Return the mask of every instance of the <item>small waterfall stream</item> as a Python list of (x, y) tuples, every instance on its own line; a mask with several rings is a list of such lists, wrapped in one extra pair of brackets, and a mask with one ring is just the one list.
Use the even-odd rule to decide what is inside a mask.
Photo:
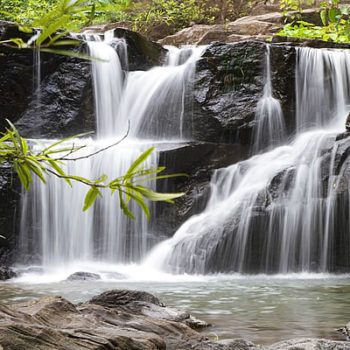
[(266, 46), (265, 80), (263, 95), (257, 106), (255, 120), (256, 124), (253, 141), (254, 141), (252, 152), (254, 154), (271, 149), (271, 148), (281, 144), (286, 138), (286, 131), (282, 109), (279, 100), (273, 97), (273, 90), (271, 76), (271, 49), (269, 43)]

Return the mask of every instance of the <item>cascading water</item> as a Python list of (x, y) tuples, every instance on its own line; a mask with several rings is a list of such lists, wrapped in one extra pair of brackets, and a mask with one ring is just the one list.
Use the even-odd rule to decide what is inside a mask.
[[(130, 124), (129, 138), (121, 144), (97, 155), (76, 161), (67, 161), (66, 168), (67, 173), (93, 179), (105, 174), (111, 179), (115, 178), (126, 172), (131, 163), (156, 140), (160, 139), (165, 129), (164, 137), (182, 138), (185, 117), (184, 110), (190, 79), (195, 67), (195, 62), (200, 56), (202, 49), (183, 49), (169, 48), (169, 53), (164, 66), (155, 68), (147, 72), (133, 72), (125, 73), (122, 68), (127, 67), (126, 53), (127, 47), (124, 39), (113, 38), (113, 32), (107, 32), (104, 36), (84, 34), (91, 54), (96, 59), (92, 63), (93, 80), (97, 126), (97, 140), (74, 141), (75, 145), (85, 141), (88, 146), (70, 157), (83, 157), (116, 142), (109, 137), (119, 138), (125, 135)], [(135, 216), (135, 221), (128, 220), (120, 210), (117, 196), (106, 193), (88, 213), (81, 212), (87, 187), (81, 184), (75, 184), (73, 190), (61, 179), (50, 176), (46, 185), (36, 180), (31, 191), (23, 194), (22, 204), (20, 244), (22, 262), (42, 263), (43, 267), (52, 267), (86, 261), (96, 261), (112, 263), (140, 262), (153, 243), (154, 238), (150, 239), (151, 234), (148, 221), (137, 205), (133, 203), (131, 209)], [(148, 169), (158, 165), (158, 156), (155, 152), (145, 165)], [(42, 148), (50, 141), (44, 140), (37, 140), (34, 147)], [(167, 109), (174, 124), (168, 125), (169, 121), (163, 113)], [(153, 124), (150, 128), (141, 133), (144, 123)], [(144, 184), (151, 188), (155, 188), (154, 180)], [(152, 114), (153, 122), (143, 121)], [(150, 139), (144, 142), (140, 136)]]
[(204, 47), (179, 49), (171, 47), (164, 66), (154, 68), (145, 72), (141, 71), (131, 72), (128, 75), (121, 105), (118, 120), (125, 118), (129, 118), (131, 125), (131, 136), (141, 138), (156, 140), (181, 140), (191, 138), (191, 120), (190, 116), (185, 116), (185, 106), (189, 98), (188, 94), (190, 91), (192, 74), (194, 73), (196, 62), (202, 54)]
[(271, 77), (271, 50), (270, 45), (266, 44), (265, 82), (264, 91), (262, 97), (258, 103), (256, 111), (255, 121), (256, 125), (254, 132), (254, 136), (253, 153), (256, 154), (265, 150), (265, 151), (280, 144), (285, 140), (286, 136), (285, 126), (282, 109), (279, 101), (273, 97), (273, 93)]
[[(276, 148), (270, 152), (255, 156), (248, 160), (215, 172), (211, 181), (211, 196), (203, 213), (193, 217), (183, 224), (172, 238), (162, 243), (154, 249), (145, 261), (145, 265), (158, 266), (162, 264), (164, 269), (179, 273), (185, 272), (196, 273), (221, 272), (264, 272), (330, 271), (340, 258), (341, 250), (349, 251), (350, 212), (347, 204), (350, 198), (349, 186), (343, 184), (350, 178), (344, 176), (349, 162), (339, 168), (336, 164), (342, 156), (336, 152), (343, 146), (341, 142), (334, 143), (337, 134), (342, 132), (350, 101), (350, 80), (349, 63), (350, 55), (346, 52), (306, 49), (299, 48), (297, 52), (297, 63), (296, 80), (298, 133), (296, 139), (289, 145)], [(334, 218), (334, 212), (338, 212), (338, 223)], [(334, 243), (335, 233), (341, 237)], [(312, 127), (315, 129), (305, 132), (301, 131)], [(349, 259), (345, 257), (345, 265), (349, 265)]]
[(122, 47), (123, 52), (127, 51), (125, 39), (114, 38), (113, 30), (105, 33), (103, 42), (99, 35), (95, 35), (85, 36), (89, 39), (88, 44), (90, 55), (97, 59), (92, 61), (93, 80), (94, 88), (94, 97), (96, 114), (97, 128), (97, 133), (99, 137), (117, 136), (123, 136), (127, 131), (127, 125), (117, 118), (121, 102), (124, 82), (124, 74), (120, 60), (116, 50), (118, 47)]

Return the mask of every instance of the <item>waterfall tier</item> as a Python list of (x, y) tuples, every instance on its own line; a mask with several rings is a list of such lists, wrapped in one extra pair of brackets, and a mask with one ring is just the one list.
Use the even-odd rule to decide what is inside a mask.
[[(239, 272), (258, 273), (312, 271), (320, 272), (349, 267), (348, 251), (350, 246), (349, 202), (350, 190), (346, 142), (335, 142), (335, 136), (342, 131), (349, 106), (350, 93), (349, 54), (345, 52), (299, 48), (297, 52), (296, 84), (298, 133), (295, 140), (289, 145), (277, 147), (272, 151), (255, 156), (246, 161), (216, 171), (211, 180), (211, 195), (204, 211), (185, 222), (171, 239), (162, 243), (152, 251), (145, 263), (152, 265), (161, 261), (165, 269), (178, 273)], [(263, 99), (272, 91), (267, 82)], [(303, 132), (306, 127), (309, 131)]]

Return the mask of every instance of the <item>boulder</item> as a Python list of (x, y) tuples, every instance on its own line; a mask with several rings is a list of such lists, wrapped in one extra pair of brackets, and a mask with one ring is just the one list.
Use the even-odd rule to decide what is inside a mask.
[[(185, 321), (191, 317), (188, 313), (165, 307), (156, 297), (144, 292), (118, 290), (114, 290), (102, 294), (85, 303), (75, 305), (60, 297), (45, 297), (38, 300), (24, 303), (12, 308), (0, 304), (0, 346), (7, 350), (17, 349), (36, 350), (46, 350), (58, 349), (62, 350), (105, 349), (134, 350), (159, 349), (177, 349), (228, 350), (232, 348), (225, 345), (212, 342), (188, 326)], [(139, 305), (138, 310), (134, 309), (135, 302)]]
[[(227, 43), (250, 39), (258, 39), (265, 40), (272, 37), (276, 33), (282, 29), (285, 19), (281, 12), (270, 12), (262, 14), (246, 16), (225, 24), (218, 24), (210, 25), (196, 24), (191, 27), (183, 29), (176, 33), (165, 37), (157, 42), (166, 45), (186, 45), (190, 44), (205, 45), (218, 41)], [(300, 15), (301, 20), (321, 25), (318, 9), (308, 9), (303, 11)], [(297, 12), (290, 12), (290, 19), (293, 20), (293, 16)], [(269, 9), (276, 9), (274, 6)]]
[(80, 281), (85, 280), (89, 281), (93, 280), (97, 280), (101, 279), (101, 276), (98, 274), (87, 272), (76, 272), (68, 276), (67, 280), (70, 281)]

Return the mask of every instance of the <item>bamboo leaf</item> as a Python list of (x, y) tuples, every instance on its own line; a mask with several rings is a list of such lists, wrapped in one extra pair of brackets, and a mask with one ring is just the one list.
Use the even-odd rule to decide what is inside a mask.
[(102, 196), (100, 191), (97, 187), (93, 186), (94, 187), (91, 187), (87, 193), (85, 198), (84, 203), (83, 211), (85, 211), (89, 209), (94, 203), (96, 200), (98, 196)]
[(60, 166), (59, 166), (57, 161), (52, 159), (48, 160), (49, 165), (67, 182), (70, 187), (72, 187), (72, 183), (70, 179), (68, 178), (66, 174)]
[(154, 150), (154, 147), (151, 147), (140, 155), (131, 165), (128, 170), (125, 176), (125, 177), (130, 176), (135, 172), (138, 168), (150, 155)]
[(184, 195), (186, 193), (162, 193), (156, 192), (150, 189), (143, 186), (135, 186), (134, 189), (139, 192), (146, 198), (152, 201), (164, 201), (169, 203), (173, 203), (173, 199), (179, 198), (180, 197)]
[(133, 219), (134, 221), (135, 218), (133, 214), (129, 209), (123, 198), (123, 194), (120, 188), (118, 192), (119, 193), (119, 197), (120, 207), (125, 215), (131, 219)]

